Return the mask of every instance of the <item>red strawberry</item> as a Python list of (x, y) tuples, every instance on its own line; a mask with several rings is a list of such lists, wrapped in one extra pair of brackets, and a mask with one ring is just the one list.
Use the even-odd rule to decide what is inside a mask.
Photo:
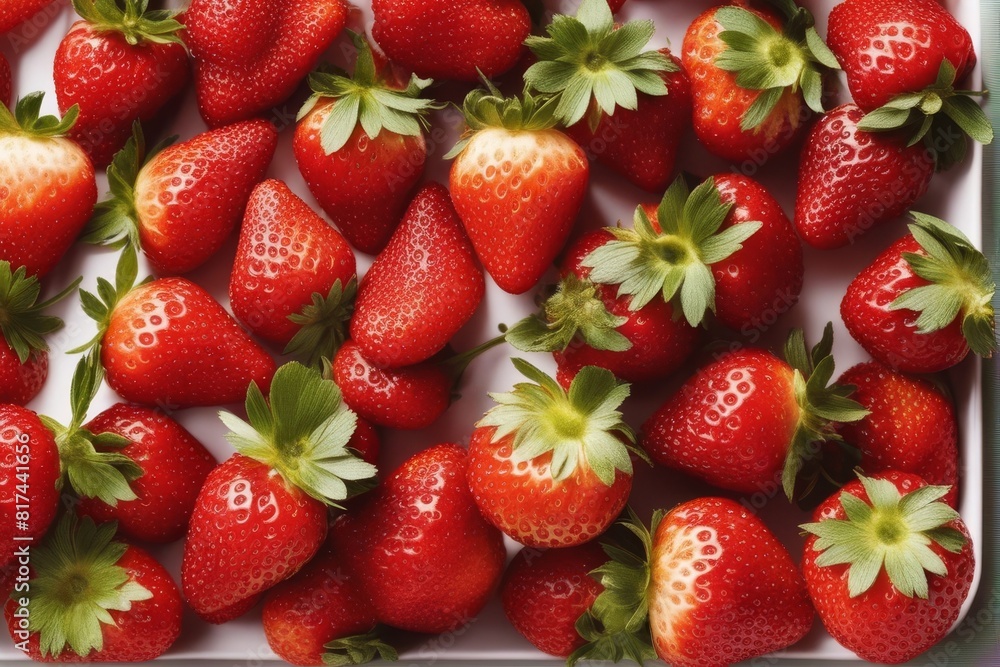
[(263, 0), (243, 0), (236, 6), (229, 0), (193, 0), (185, 15), (186, 39), (194, 59), (195, 84), (200, 112), (207, 124), (213, 128), (258, 116), (288, 99), (344, 27), (348, 16), (348, 5), (342, 0), (305, 0), (298, 2), (277, 4)]
[(10, 66), (5, 56), (0, 53), (0, 104), (10, 107), (11, 102), (12, 84), (12, 76)]
[(374, 607), (379, 622), (409, 631), (429, 633), (442, 633), (456, 630), (474, 619), (491, 596), (502, 574), (505, 557), (501, 534), (483, 520), (468, 489), (466, 475), (469, 463), (465, 450), (456, 445), (444, 444), (428, 448), (410, 458), (364, 500), (362, 505), (343, 517), (336, 538), (339, 544), (348, 545), (343, 554), (349, 575), (358, 581)]
[(197, 498), (186, 543), (182, 566), (182, 585), (186, 602), (206, 621), (222, 624), (247, 610), (262, 592), (293, 575), (315, 555), (327, 535), (327, 508), (365, 489), (366, 482), (375, 476), (375, 468), (346, 449), (357, 424), (355, 415), (342, 404), (337, 386), (316, 372), (294, 362), (281, 367), (275, 375), (269, 403), (255, 384), (249, 387), (246, 404), (249, 423), (225, 411), (219, 416), (231, 432), (226, 437), (238, 452), (210, 473)]
[(85, 152), (65, 136), (75, 123), (79, 109), (71, 108), (61, 121), (51, 116), (39, 117), (43, 93), (34, 93), (20, 100), (13, 114), (0, 104), (0, 259), (7, 260), (14, 267), (25, 266), (27, 274), (42, 276), (50, 271), (71, 246), (91, 216), (97, 197), (97, 188), (93, 167)]
[[(431, 82), (412, 76), (404, 90), (394, 79), (387, 67), (379, 67), (365, 38), (351, 33), (359, 52), (353, 79), (316, 72), (309, 77), (313, 95), (302, 109), (293, 144), (297, 164), (311, 191), (330, 218), (354, 246), (363, 252), (373, 254), (382, 250), (399, 222), (424, 171), (427, 149), (423, 131), (426, 126), (425, 114), (435, 105), (418, 97)], [(342, 110), (352, 108), (352, 114), (344, 115)]]
[(0, 8), (0, 34), (8, 32), (22, 22), (32, 17), (53, 2), (53, 0), (6, 0)]
[(286, 352), (300, 353), (316, 363), (321, 355), (329, 356), (343, 340), (356, 283), (356, 260), (346, 241), (281, 181), (267, 179), (256, 187), (250, 197), (242, 223), (238, 248), (230, 277), (229, 296), (234, 315), (253, 332), (263, 338), (286, 345)]
[(116, 527), (113, 523), (97, 526), (89, 519), (77, 520), (67, 513), (42, 545), (31, 551), (32, 578), (4, 606), (8, 628), (17, 648), (37, 662), (144, 662), (163, 654), (179, 637), (181, 629), (182, 603), (177, 586), (166, 569), (144, 550), (114, 539)]
[(475, 313), (484, 295), (485, 285), (482, 271), (445, 187), (438, 184), (428, 184), (419, 191), (385, 249), (380, 253), (360, 284), (350, 327), (351, 337), (370, 361), (381, 368), (399, 368), (425, 361), (444, 348), (454, 335)]
[(838, 431), (846, 442), (860, 449), (862, 455), (861, 468), (869, 475), (892, 470), (916, 474), (932, 484), (951, 487), (944, 500), (951, 507), (957, 507), (958, 491), (958, 451), (957, 438), (958, 426), (952, 401), (938, 385), (927, 379), (903, 375), (877, 362), (869, 362), (854, 366), (839, 377), (838, 383), (857, 387), (851, 397), (868, 410), (869, 414), (859, 421), (838, 426)]
[(520, 358), (512, 362), (532, 383), (516, 384), (512, 392), (490, 394), (497, 404), (478, 421), (470, 442), (469, 486), (483, 515), (506, 534), (526, 546), (567, 547), (591, 541), (606, 530), (623, 509), (632, 487), (631, 443), (635, 436), (617, 409), (629, 394), (629, 385), (618, 383), (610, 371), (586, 366), (576, 376), (567, 392), (552, 379)]
[(810, 132), (801, 156), (795, 214), (795, 225), (801, 237), (811, 246), (824, 249), (841, 247), (851, 243), (878, 223), (898, 217), (926, 193), (934, 172), (935, 157), (920, 144), (907, 146), (905, 139), (897, 135), (866, 132), (857, 127), (865, 113), (856, 105), (848, 104), (836, 108), (823, 116)]
[(134, 134), (109, 169), (110, 198), (99, 205), (85, 240), (92, 243), (119, 245), (128, 242), (141, 248), (158, 274), (178, 275), (190, 271), (204, 263), (218, 251), (241, 219), (254, 186), (263, 178), (277, 146), (277, 133), (267, 121), (253, 120), (206, 132), (179, 144), (147, 153), (140, 126), (134, 126)]
[(626, 0), (606, 0), (609, 6), (613, 13), (617, 13), (621, 9), (624, 4)]
[(450, 174), (450, 188), (455, 207), (482, 263), (499, 287), (508, 293), (521, 294), (535, 286), (565, 244), (583, 200), (589, 178), (589, 165), (581, 148), (566, 135), (554, 129), (555, 97), (543, 103), (526, 92), (523, 100), (503, 98), (491, 85), (489, 91), (474, 90), (465, 99), (464, 110), (469, 132), (447, 157), (455, 157)]
[(945, 637), (960, 614), (975, 577), (974, 550), (966, 527), (957, 512), (939, 500), (948, 493), (948, 486), (930, 486), (918, 476), (899, 472), (886, 472), (852, 482), (822, 504), (814, 513), (814, 522), (801, 526), (809, 535), (802, 564), (812, 600), (825, 627), (836, 640), (866, 661), (895, 664), (915, 658)]
[(72, 106), (79, 105), (80, 116), (68, 135), (82, 146), (97, 167), (106, 167), (132, 134), (132, 122), (151, 120), (166, 103), (184, 88), (190, 76), (186, 50), (178, 34), (183, 27), (175, 18), (176, 13), (161, 10), (147, 11), (148, 0), (125, 0), (123, 4), (93, 0), (73, 0), (73, 6), (83, 20), (75, 23), (60, 44), (54, 58), (54, 79), (60, 110), (64, 113)]
[(992, 299), (995, 289), (987, 259), (961, 232), (942, 220), (920, 213), (911, 213), (914, 223), (909, 226), (910, 233), (892, 244), (851, 282), (841, 303), (841, 315), (850, 334), (877, 360), (897, 370), (915, 373), (937, 372), (952, 367), (966, 357), (971, 348), (976, 354), (989, 357), (996, 348)]
[(373, 17), (372, 36), (388, 57), (425, 78), (477, 81), (481, 74), (493, 78), (505, 72), (517, 63), (523, 49), (522, 44), (531, 31), (531, 19), (525, 6), (518, 0), (372, 0)]

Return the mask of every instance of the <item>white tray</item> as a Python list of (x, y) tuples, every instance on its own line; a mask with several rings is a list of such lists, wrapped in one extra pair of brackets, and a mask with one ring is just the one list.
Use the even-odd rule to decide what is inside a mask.
[[(839, 316), (839, 302), (851, 278), (905, 230), (902, 220), (877, 228), (853, 247), (823, 253), (805, 248), (806, 282), (801, 303), (760, 336), (760, 343), (778, 349), (788, 329), (801, 326), (814, 342), (829, 319), (837, 326), (835, 351), (839, 372), (868, 357), (847, 335)], [(504, 346), (490, 351), (471, 365), (459, 400), (436, 426), (424, 432), (384, 434), (383, 465), (388, 470), (421, 448), (443, 441), (466, 443), (474, 422), (491, 404), (485, 392), (509, 389), (517, 377), (507, 359), (517, 351)], [(558, 663), (534, 650), (506, 621), (496, 597), (470, 627), (448, 636), (413, 639), (402, 657), (404, 664), (427, 664), (445, 661)], [(973, 593), (963, 609), (965, 616), (982, 572), (982, 393), (979, 362), (971, 358), (950, 373), (958, 409), (961, 439), (961, 512), (974, 539), (977, 567)], [(12, 63), (17, 93), (46, 90), (45, 112), (56, 112), (51, 66), (58, 43), (76, 17), (66, 0), (60, 0), (35, 23), (29, 23), (0, 38), (0, 48)], [(261, 631), (259, 610), (223, 626), (209, 626), (188, 613), (181, 638), (165, 657), (174, 659), (217, 660), (253, 664), (274, 658)], [(942, 217), (959, 227), (978, 245), (982, 238), (982, 151), (976, 144), (964, 165), (937, 177), (916, 209)], [(94, 327), (73, 298), (56, 308), (68, 326), (48, 339), (52, 349), (52, 370), (44, 391), (29, 407), (65, 422), (69, 418), (68, 389), (75, 360), (64, 358), (65, 351), (93, 336)], [(710, 156), (691, 138), (680, 152), (685, 170), (703, 175), (740, 169), (769, 186), (789, 213), (793, 210), (796, 154), (774, 158), (761, 171), (757, 165), (731, 165)], [(630, 219), (637, 203), (655, 199), (597, 165), (578, 225), (591, 228)], [(706, 0), (675, 1), (629, 0), (620, 17), (656, 19), (655, 47), (671, 44), (678, 50), (684, 31), (696, 15), (716, 3)], [(510, 297), (488, 280), (486, 299), (473, 321), (454, 340), (457, 349), (466, 349), (495, 334), (498, 322), (513, 323), (533, 310), (532, 296)], [(667, 508), (688, 498), (720, 492), (658, 467), (639, 471), (633, 503), (644, 515), (656, 507)], [(82, 246), (73, 249), (49, 280), (51, 292), (83, 273), (85, 289), (93, 289), (97, 275), (113, 277), (115, 254)], [(291, 102), (273, 116), (284, 132), (268, 176), (284, 179), (290, 187), (318, 210), (295, 166), (291, 150), (291, 126), (298, 106)], [(232, 453), (214, 409), (192, 409), (174, 415), (222, 461)], [(779, 497), (767, 501), (760, 514), (799, 560), (803, 543), (796, 526), (808, 518)], [(851, 659), (855, 656), (830, 639), (818, 620), (807, 638), (778, 657), (812, 660)], [(190, 275), (226, 306), (229, 271), (235, 248), (235, 235), (211, 263)], [(448, 130), (446, 139), (433, 143), (427, 178), (447, 182), (448, 165), (439, 158), (452, 146), (462, 122), (452, 109), (437, 113), (433, 123)], [(204, 129), (190, 90), (179, 109), (173, 130), (185, 140)], [(648, 395), (625, 410), (637, 428), (677, 381), (642, 393)], [(974, 0), (946, 0), (945, 4), (971, 32), (978, 48), (979, 3)], [(826, 17), (837, 0), (804, 1), (816, 13), (820, 33), (825, 35)], [(180, 543), (156, 552), (175, 575), (179, 573)], [(0, 662), (24, 658), (2, 632)], [(91, 416), (118, 398), (105, 386), (93, 404)], [(549, 8), (575, 12), (577, 0), (546, 0)], [(532, 355), (532, 361), (548, 371), (555, 369), (550, 355)], [(343, 65), (342, 38), (332, 47), (329, 58)], [(367, 1), (354, 22), (371, 26)], [(367, 269), (372, 258), (359, 254), (359, 269)], [(970, 84), (974, 89), (982, 79), (978, 67)], [(462, 92), (450, 86), (447, 92), (458, 102)], [(180, 6), (182, 0), (168, 0), (168, 6)], [(99, 178), (103, 197), (106, 180)]]

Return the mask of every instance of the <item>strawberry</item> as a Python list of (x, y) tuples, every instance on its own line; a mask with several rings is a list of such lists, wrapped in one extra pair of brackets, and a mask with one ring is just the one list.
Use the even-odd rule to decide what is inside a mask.
[(12, 83), (12, 76), (10, 66), (5, 56), (0, 53), (0, 104), (10, 107), (11, 101), (11, 97), (13, 84)]
[(523, 360), (515, 358), (513, 364), (531, 383), (518, 383), (510, 393), (490, 393), (496, 404), (477, 423), (470, 442), (469, 486), (483, 515), (507, 535), (524, 545), (536, 547), (567, 547), (591, 541), (611, 525), (625, 505), (632, 486), (633, 467), (630, 455), (634, 434), (617, 409), (629, 394), (629, 385), (619, 383), (609, 371), (594, 367), (582, 368), (566, 391), (557, 382)]
[(946, 486), (931, 486), (917, 475), (893, 471), (860, 478), (844, 487), (816, 509), (812, 522), (801, 527), (809, 534), (802, 565), (810, 595), (827, 630), (836, 640), (866, 661), (895, 664), (915, 658), (945, 637), (961, 612), (961, 605), (969, 594), (975, 576), (974, 553), (968, 530), (956, 511), (939, 500), (950, 491)]
[(929, 483), (951, 488), (943, 501), (956, 508), (958, 496), (958, 425), (952, 400), (940, 386), (928, 379), (904, 375), (878, 362), (868, 362), (852, 367), (839, 378), (838, 383), (857, 387), (852, 397), (870, 413), (859, 421), (838, 426), (838, 432), (846, 442), (858, 448), (862, 453), (861, 467), (868, 475), (894, 470), (918, 475)]
[(801, 238), (812, 247), (827, 249), (847, 246), (878, 223), (898, 217), (926, 193), (934, 172), (935, 157), (921, 145), (907, 145), (906, 140), (897, 133), (876, 133), (864, 131), (858, 127), (865, 113), (854, 103), (840, 106), (824, 115), (809, 133), (801, 155), (795, 213), (795, 225)]
[(794, 498), (796, 479), (804, 464), (814, 457), (817, 443), (840, 440), (830, 422), (856, 422), (868, 413), (858, 403), (847, 398), (854, 387), (829, 384), (834, 372), (832, 350), (832, 326), (827, 324), (822, 341), (808, 354), (801, 329), (793, 332), (784, 349), (787, 362), (762, 349), (747, 347), (728, 353), (701, 367), (642, 425), (642, 445), (655, 462), (687, 473), (719, 487), (743, 493), (782, 488), (790, 500)]
[(43, 544), (31, 552), (31, 579), (7, 601), (4, 609), (8, 628), (17, 648), (37, 662), (144, 662), (163, 654), (178, 638), (181, 630), (182, 602), (177, 586), (166, 569), (143, 549), (114, 540), (116, 527), (114, 523), (97, 526), (89, 519), (78, 520), (66, 513)]
[(233, 318), (202, 288), (183, 278), (164, 278), (134, 286), (137, 273), (137, 258), (131, 247), (125, 247), (118, 265), (114, 285), (102, 277), (98, 279), (97, 290), (99, 297), (81, 290), (84, 311), (98, 323), (98, 334), (88, 343), (73, 352), (98, 349), (101, 363), (107, 371), (107, 383), (126, 401), (175, 409), (238, 402), (253, 381), (266, 389), (275, 370), (275, 361), (240, 328)]
[(572, 139), (554, 128), (557, 97), (543, 102), (526, 91), (523, 99), (506, 99), (490, 84), (488, 91), (474, 90), (465, 98), (464, 111), (469, 130), (445, 158), (455, 158), (450, 171), (450, 189), (454, 204), (480, 260), (499, 287), (512, 294), (521, 294), (535, 286), (565, 244), (583, 200), (589, 178), (589, 165), (582, 150)]
[(61, 120), (51, 116), (39, 117), (43, 94), (39, 92), (29, 95), (18, 101), (14, 113), (0, 104), (0, 259), (8, 261), (12, 267), (24, 266), (28, 275), (43, 276), (51, 270), (70, 247), (91, 216), (97, 197), (97, 188), (93, 166), (86, 154), (66, 136), (76, 121), (79, 108), (70, 108)]
[(469, 458), (461, 447), (451, 444), (441, 444), (421, 451), (406, 461), (355, 509), (340, 520), (345, 524), (338, 528), (337, 543), (345, 546), (344, 556), (347, 573), (357, 581), (374, 607), (376, 618), (383, 623), (412, 632), (441, 633), (453, 631), (472, 621), (490, 598), (502, 574), (505, 556), (501, 534), (484, 520), (478, 510), (466, 483)]
[(148, 121), (187, 85), (189, 70), (186, 49), (178, 33), (183, 27), (175, 18), (176, 12), (147, 9), (148, 0), (126, 0), (122, 3), (103, 0), (73, 0), (73, 7), (83, 20), (75, 23), (59, 45), (54, 58), (54, 82), (60, 110), (64, 113), (73, 105), (80, 106), (80, 116), (67, 135), (82, 146), (96, 167), (106, 167), (129, 138), (135, 121)]
[(613, 13), (617, 13), (621, 9), (624, 4), (626, 0), (607, 0), (607, 3)]
[(309, 79), (313, 94), (300, 112), (293, 143), (296, 162), (310, 190), (329, 217), (354, 246), (365, 253), (374, 254), (382, 250), (399, 222), (424, 171), (428, 148), (423, 133), (427, 126), (425, 115), (435, 104), (418, 96), (433, 82), (412, 76), (404, 89), (397, 84), (388, 67), (378, 67), (368, 42), (362, 36), (351, 33), (358, 52), (353, 79), (315, 71)]
[(268, 402), (255, 383), (247, 391), (246, 407), (249, 423), (225, 411), (219, 416), (230, 431), (226, 437), (238, 452), (211, 472), (199, 492), (186, 541), (182, 565), (182, 586), (185, 599), (198, 615), (212, 623), (223, 623), (247, 610), (262, 592), (293, 575), (315, 555), (327, 535), (327, 507), (365, 490), (367, 481), (375, 476), (375, 467), (361, 460), (347, 449), (355, 428), (356, 416), (343, 405), (336, 384), (322, 378), (319, 372), (293, 362), (280, 368), (274, 377)]
[(371, 6), (374, 17), (372, 36), (387, 56), (424, 78), (476, 81), (480, 76), (494, 77), (507, 71), (517, 63), (523, 51), (522, 44), (531, 31), (531, 19), (525, 6), (518, 0), (373, 0)]
[(24, 21), (32, 17), (53, 2), (53, 0), (7, 0), (0, 9), (0, 34), (5, 33), (9, 31)]
[(618, 286), (617, 296), (632, 296), (628, 307), (636, 312), (661, 295), (694, 327), (702, 323), (710, 309), (722, 324), (737, 330), (766, 328), (766, 321), (789, 310), (798, 300), (804, 273), (801, 247), (792, 226), (775, 199), (758, 182), (739, 174), (723, 174), (707, 179), (691, 192), (681, 176), (667, 191), (658, 207), (646, 206), (637, 208), (632, 229), (609, 228), (616, 240), (598, 247), (581, 262), (591, 269), (590, 278), (594, 282)]
[(987, 259), (960, 231), (938, 218), (913, 212), (910, 233), (893, 243), (851, 282), (841, 303), (841, 315), (850, 334), (875, 359), (897, 370), (914, 373), (930, 373), (947, 369), (962, 361), (970, 351), (989, 357), (996, 348), (992, 299), (995, 289)]
[(242, 223), (239, 242), (230, 277), (229, 296), (233, 312), (237, 319), (258, 336), (287, 346), (285, 351), (302, 354), (315, 364), (321, 355), (329, 356), (343, 340), (356, 282), (356, 259), (346, 240), (279, 180), (266, 180), (259, 184), (250, 195)]
[(186, 40), (194, 59), (194, 74), (199, 110), (206, 123), (214, 128), (255, 117), (288, 99), (344, 27), (348, 16), (348, 5), (342, 0), (305, 0), (301, 2), (276, 4), (262, 0), (244, 0), (236, 7), (228, 0), (193, 0), (185, 14)]
[(240, 220), (254, 186), (262, 179), (276, 149), (277, 133), (267, 121), (253, 120), (206, 132), (184, 142), (159, 150), (159, 146), (147, 152), (141, 129), (136, 123), (133, 136), (109, 167), (110, 198), (99, 205), (84, 241), (118, 247), (127, 242), (141, 248), (157, 273), (171, 275), (186, 273), (203, 264), (218, 251)]
[(451, 202), (447, 189), (439, 184), (428, 184), (418, 192), (389, 243), (376, 259), (360, 284), (349, 333), (367, 359), (381, 368), (400, 368), (425, 361), (444, 348), (453, 336), (475, 313), (485, 293), (485, 281), (473, 249)]

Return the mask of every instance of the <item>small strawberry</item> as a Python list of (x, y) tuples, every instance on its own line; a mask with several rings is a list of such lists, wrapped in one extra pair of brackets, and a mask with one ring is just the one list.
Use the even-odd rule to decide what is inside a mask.
[(351, 33), (358, 52), (353, 79), (316, 71), (309, 78), (313, 94), (299, 113), (293, 144), (296, 161), (310, 190), (328, 216), (352, 244), (363, 253), (375, 254), (382, 250), (399, 222), (424, 171), (427, 153), (424, 131), (427, 127), (426, 114), (435, 104), (418, 96), (433, 82), (412, 76), (405, 87), (399, 86), (387, 67), (378, 67), (369, 44), (362, 36)]
[(61, 120), (51, 116), (39, 117), (43, 95), (39, 91), (19, 100), (13, 114), (6, 106), (0, 105), (0, 257), (14, 267), (25, 266), (27, 275), (45, 276), (68, 250), (90, 218), (97, 198), (97, 187), (92, 163), (80, 147), (66, 136), (76, 121), (79, 108), (70, 108)]
[(489, 394), (496, 403), (477, 423), (470, 442), (469, 486), (483, 515), (507, 535), (530, 547), (567, 547), (589, 542), (605, 531), (623, 509), (632, 487), (633, 466), (630, 455), (634, 434), (617, 409), (629, 394), (629, 385), (619, 383), (609, 371), (593, 367), (583, 368), (566, 391), (553, 379), (521, 359), (514, 358), (514, 367), (532, 382), (515, 384), (512, 392)]
[(166, 569), (143, 549), (114, 540), (116, 528), (114, 522), (97, 526), (89, 519), (76, 520), (71, 514), (66, 514), (41, 546), (31, 550), (31, 577), (25, 591), (13, 594), (4, 607), (8, 628), (16, 646), (33, 660), (45, 662), (144, 662), (163, 654), (178, 638), (181, 630), (182, 602), (177, 586)]
[(962, 361), (970, 350), (988, 358), (996, 348), (992, 299), (995, 289), (988, 261), (959, 230), (938, 218), (913, 212), (910, 233), (892, 244), (851, 282), (841, 303), (841, 315), (850, 334), (875, 359), (897, 370), (914, 373), (930, 373), (947, 369)]
[(288, 99), (344, 27), (348, 17), (348, 5), (342, 0), (303, 0), (292, 3), (273, 3), (266, 0), (242, 0), (237, 7), (228, 0), (193, 0), (185, 13), (186, 39), (194, 60), (194, 74), (199, 111), (209, 127), (215, 128), (258, 116)]
[(6, 0), (0, 8), (0, 34), (6, 33), (24, 21), (32, 17), (43, 9), (52, 4), (54, 0)]
[(277, 131), (265, 120), (251, 120), (200, 134), (189, 140), (160, 150), (156, 147), (147, 153), (141, 127), (136, 123), (133, 136), (116, 156), (109, 170), (110, 198), (98, 205), (84, 241), (116, 247), (128, 243), (141, 248), (158, 274), (175, 275), (186, 273), (203, 264), (218, 251), (241, 219), (254, 186), (263, 178), (277, 146)]
[(130, 138), (134, 121), (149, 121), (187, 85), (189, 70), (186, 49), (178, 34), (183, 27), (175, 18), (176, 12), (148, 9), (148, 0), (127, 0), (116, 2), (104, 0), (73, 0), (73, 7), (83, 20), (75, 23), (60, 43), (54, 58), (54, 82), (60, 109), (63, 113), (76, 104), (80, 109), (80, 116), (67, 135), (82, 146), (97, 167), (106, 167)]
[(4, 55), (0, 53), (0, 104), (10, 107), (11, 101), (12, 88), (13, 88), (11, 71), (9, 63)]
[(565, 244), (581, 206), (589, 178), (589, 165), (582, 150), (572, 139), (555, 129), (556, 97), (543, 102), (526, 91), (523, 99), (505, 99), (490, 83), (488, 91), (474, 90), (465, 98), (464, 111), (469, 128), (463, 138), (446, 157), (455, 158), (450, 171), (450, 188), (455, 207), (482, 263), (500, 288), (512, 294), (521, 294), (535, 286)]
[(836, 640), (866, 661), (895, 664), (915, 658), (945, 637), (957, 619), (975, 577), (974, 550), (966, 527), (956, 511), (939, 500), (950, 491), (946, 486), (931, 486), (918, 476), (899, 472), (887, 472), (853, 481), (822, 504), (815, 512), (812, 523), (801, 526), (809, 534), (802, 566), (812, 600), (825, 627)]

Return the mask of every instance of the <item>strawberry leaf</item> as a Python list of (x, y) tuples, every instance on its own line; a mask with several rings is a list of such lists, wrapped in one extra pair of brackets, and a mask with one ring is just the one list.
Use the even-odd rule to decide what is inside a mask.
[(186, 47), (179, 34), (185, 28), (177, 19), (178, 11), (158, 10), (148, 10), (148, 0), (73, 0), (73, 6), (77, 13), (97, 31), (113, 31), (121, 34), (128, 44), (135, 46), (144, 42), (148, 43), (165, 44), (175, 43)]
[(138, 273), (138, 261), (134, 246), (126, 244), (122, 250), (116, 269), (114, 286), (102, 276), (97, 279), (97, 296), (85, 290), (80, 290), (81, 305), (85, 313), (97, 323), (98, 331), (94, 338), (82, 345), (69, 351), (70, 354), (86, 352), (99, 347), (105, 333), (110, 323), (111, 316), (118, 303), (135, 287)]
[(366, 664), (373, 661), (377, 657), (383, 661), (398, 661), (398, 654), (396, 649), (382, 640), (376, 630), (366, 634), (342, 638), (330, 642), (324, 645), (323, 664), (338, 667)]
[(322, 357), (332, 357), (345, 341), (347, 336), (347, 326), (353, 313), (354, 301), (357, 291), (357, 280), (353, 277), (346, 286), (341, 285), (340, 279), (336, 280), (325, 297), (318, 293), (312, 294), (312, 303), (304, 307), (300, 313), (289, 315), (287, 319), (301, 326), (284, 350), (284, 354), (294, 355), (306, 360), (307, 366), (320, 369)]
[(41, 107), (45, 93), (40, 91), (29, 94), (17, 101), (13, 113), (4, 104), (0, 104), (0, 135), (5, 134), (21, 135), (34, 138), (53, 138), (65, 136), (74, 125), (79, 115), (79, 105), (74, 105), (67, 110), (61, 119), (55, 116), (40, 116)]
[(489, 80), (484, 79), (485, 90), (480, 88), (474, 89), (466, 96), (462, 107), (467, 126), (460, 139), (452, 149), (443, 157), (447, 160), (455, 158), (464, 150), (475, 133), (489, 128), (502, 128), (514, 131), (541, 131), (557, 126), (556, 109), (561, 102), (559, 97), (536, 97), (526, 88), (521, 97), (505, 97)]
[(64, 298), (77, 289), (83, 278), (78, 278), (59, 293), (48, 300), (38, 303), (41, 288), (37, 276), (26, 276), (26, 268), (22, 266), (13, 271), (9, 262), (4, 260), (0, 262), (0, 332), (7, 343), (16, 353), (21, 364), (25, 363), (33, 353), (49, 350), (43, 337), (62, 328), (64, 324), (60, 318), (44, 314), (46, 309)]

